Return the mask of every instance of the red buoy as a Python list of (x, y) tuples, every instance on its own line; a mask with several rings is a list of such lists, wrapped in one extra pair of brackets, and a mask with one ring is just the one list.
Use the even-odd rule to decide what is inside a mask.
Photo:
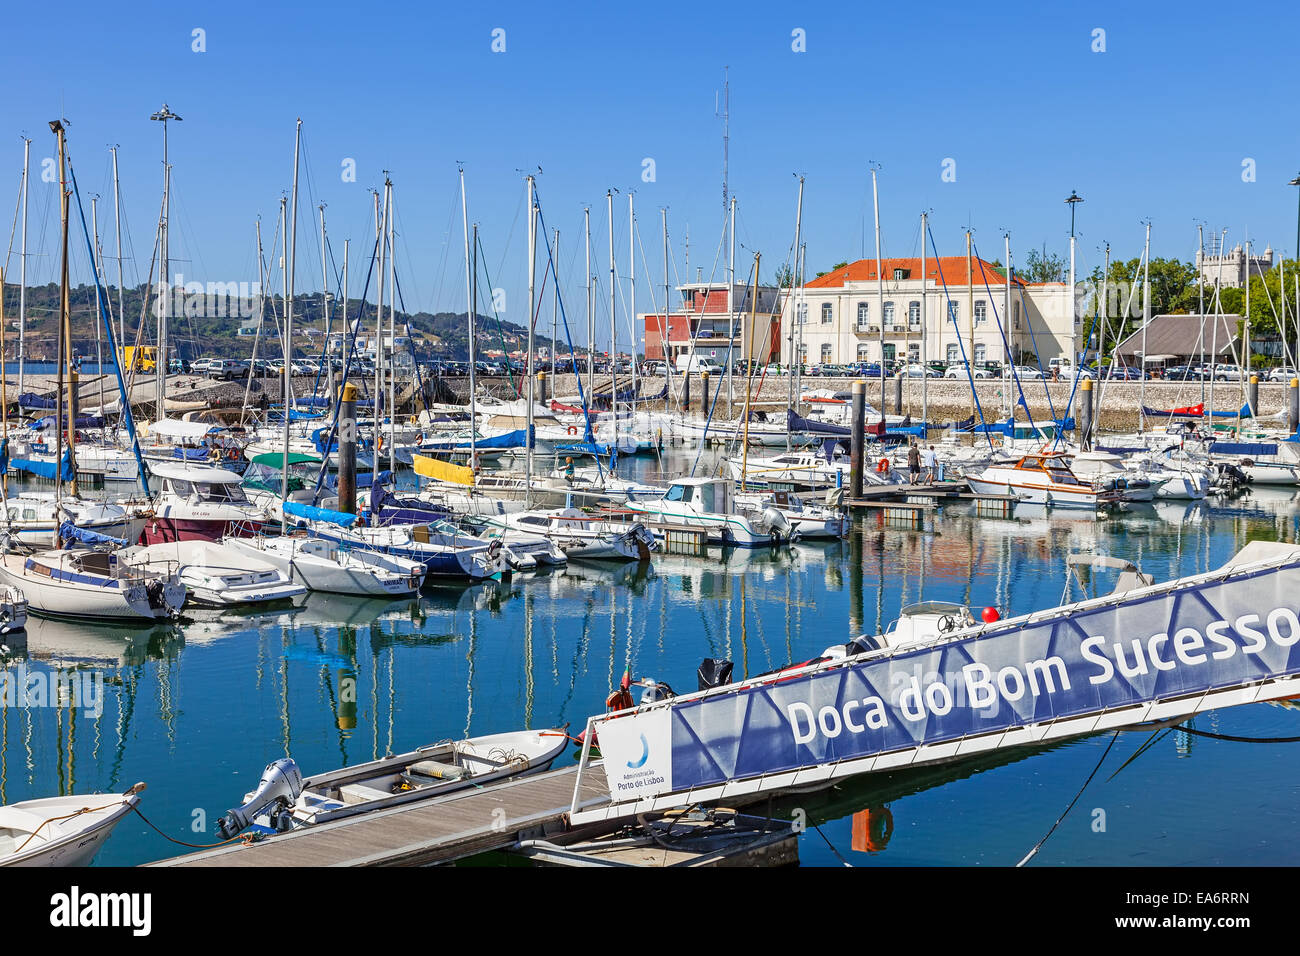
[(1000, 614), (996, 607), (988, 606), (983, 609), (982, 616), (985, 623), (994, 623), (1000, 620)]

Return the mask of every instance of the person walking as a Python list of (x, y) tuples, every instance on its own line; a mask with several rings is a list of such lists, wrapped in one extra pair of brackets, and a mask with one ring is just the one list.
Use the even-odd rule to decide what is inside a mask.
[(934, 482), (937, 465), (937, 457), (933, 445), (930, 445), (924, 455), (924, 465), (926, 469), (925, 484), (931, 484)]
[(921, 451), (915, 439), (910, 442), (907, 459), (909, 472), (909, 481), (912, 485), (918, 483), (921, 471)]

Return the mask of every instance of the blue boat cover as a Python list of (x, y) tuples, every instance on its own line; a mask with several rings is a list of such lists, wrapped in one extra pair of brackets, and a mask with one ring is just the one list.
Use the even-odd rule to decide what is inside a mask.
[(21, 407), (36, 409), (52, 409), (56, 408), (56, 401), (54, 397), (49, 397), (43, 396), (30, 392), (19, 394), (18, 401)]
[[(56, 479), (56, 467), (54, 463), (20, 458), (14, 458), (9, 465), (16, 470), (21, 471), (51, 480)], [(74, 475), (71, 463), (70, 449), (65, 448), (61, 462), (60, 477), (66, 481), (71, 481)]]
[(346, 527), (351, 525), (357, 520), (357, 515), (340, 512), (295, 502), (285, 502), (282, 507), (284, 512), (295, 517), (316, 521), (322, 521)]
[(1271, 456), (1277, 454), (1277, 443), (1249, 442), (1229, 442), (1217, 441), (1211, 443), (1209, 448), (1210, 454), (1218, 454), (1238, 456)]
[(86, 529), (78, 528), (70, 522), (65, 521), (60, 524), (59, 533), (60, 537), (65, 540), (76, 540), (88, 545), (107, 544), (120, 547), (128, 544), (126, 540)]

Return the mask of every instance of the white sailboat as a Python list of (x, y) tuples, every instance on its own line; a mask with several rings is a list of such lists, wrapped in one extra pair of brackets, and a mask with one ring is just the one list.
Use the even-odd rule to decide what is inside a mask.
[(425, 566), (420, 562), (362, 549), (348, 549), (332, 541), (295, 535), (282, 537), (226, 538), (223, 543), (226, 547), (273, 566), (310, 590), (352, 595), (397, 597), (418, 593), (426, 574)]

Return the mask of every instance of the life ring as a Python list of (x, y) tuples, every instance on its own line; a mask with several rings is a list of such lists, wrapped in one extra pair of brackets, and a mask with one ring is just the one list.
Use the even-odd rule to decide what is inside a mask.
[(226, 456), (228, 460), (234, 461), (239, 459), (241, 453), (239, 448), (235, 447), (230, 447), (227, 452)]
[(631, 693), (628, 689), (621, 687), (610, 694), (606, 701), (607, 713), (629, 709), (635, 706)]
[(877, 464), (876, 472), (881, 473), (886, 473), (889, 469), (889, 460), (886, 458), (881, 458)]
[(567, 431), (570, 436), (576, 436), (578, 432), (576, 425), (569, 425)]

